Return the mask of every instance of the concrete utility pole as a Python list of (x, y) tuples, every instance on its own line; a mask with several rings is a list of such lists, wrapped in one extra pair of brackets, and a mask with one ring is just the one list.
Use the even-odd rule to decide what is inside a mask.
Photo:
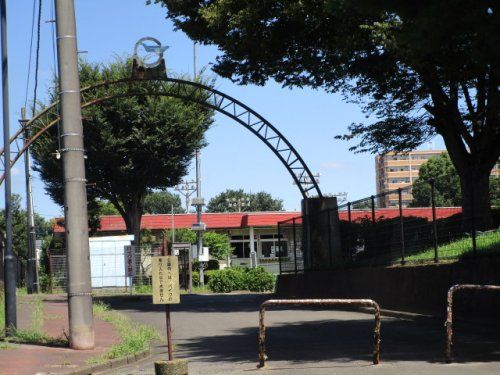
[[(195, 155), (196, 163), (196, 198), (195, 203), (197, 215), (197, 245), (198, 257), (203, 251), (203, 237), (204, 225), (202, 221), (202, 208), (204, 204), (201, 192), (201, 168), (200, 151), (198, 148)], [(193, 45), (193, 77), (195, 81), (197, 77), (197, 46), (196, 41)], [(204, 267), (202, 263), (203, 262), (199, 262), (199, 272), (200, 284), (203, 288), (204, 284)]]
[[(197, 194), (196, 199), (197, 225), (197, 246), (198, 255), (199, 257), (203, 250), (203, 230), (202, 213), (203, 199), (201, 193), (201, 174), (200, 151), (196, 149), (196, 176)], [(199, 272), (200, 284), (203, 288), (204, 284), (204, 268), (202, 262), (199, 262)]]
[[(27, 271), (27, 294), (38, 293), (39, 289), (38, 276), (38, 270), (36, 248), (36, 234), (34, 217), (32, 187), (30, 169), (30, 159), (29, 148), (27, 148), (24, 154), (25, 162), (25, 173), (26, 195), (27, 225), (28, 252)], [(22, 119), (21, 120), (21, 125), (23, 126), (27, 123), (26, 114), (26, 108), (22, 107), (21, 110)], [(25, 129), (24, 138), (25, 145), (29, 139), (29, 131)]]
[(175, 190), (179, 192), (180, 194), (184, 196), (185, 200), (185, 209), (186, 213), (189, 213), (190, 202), (190, 198), (192, 194), (194, 194), (196, 190), (196, 186), (194, 185), (196, 181), (189, 180), (185, 180), (175, 187)]
[(74, 349), (92, 349), (94, 345), (94, 336), (90, 271), (87, 205), (82, 118), (81, 114), (80, 87), (78, 67), (76, 30), (74, 0), (56, 0), (57, 47), (62, 127), (62, 147), (61, 151), (63, 164), (67, 260), (68, 278), (69, 334), (70, 347)]
[(16, 259), (13, 252), (12, 221), (11, 180), (10, 142), (9, 103), (8, 69), (7, 40), (6, 0), (1, 0), (1, 36), (2, 80), (3, 118), (4, 156), (5, 179), (4, 183), (5, 193), (5, 218), (6, 228), (4, 258), (5, 296), (5, 329), (6, 335), (12, 335), (17, 327), (16, 298), (16, 287), (17, 275)]

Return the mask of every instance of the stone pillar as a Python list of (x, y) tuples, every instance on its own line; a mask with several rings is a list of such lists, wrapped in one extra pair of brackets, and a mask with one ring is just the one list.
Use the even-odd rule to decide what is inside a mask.
[(302, 244), (304, 255), (304, 264), (305, 270), (319, 270), (342, 266), (343, 260), (341, 249), (340, 232), (336, 197), (315, 197), (302, 200), (303, 229)]

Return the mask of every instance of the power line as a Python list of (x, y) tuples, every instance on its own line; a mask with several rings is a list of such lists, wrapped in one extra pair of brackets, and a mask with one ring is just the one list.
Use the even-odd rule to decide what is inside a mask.
[(36, 0), (33, 0), (32, 19), (31, 37), (30, 42), (29, 54), (28, 65), (27, 76), (25, 94), (25, 98), (24, 107), (28, 106), (27, 105), (28, 95), (29, 86), (31, 71), (32, 51), (33, 47), (34, 27), (35, 22), (36, 4)]
[(37, 93), (38, 85), (39, 58), (40, 52), (41, 26), (42, 4), (42, 0), (39, 0), (38, 12), (37, 31), (37, 45), (36, 50), (35, 71), (34, 94), (33, 102), (33, 106), (32, 113), (34, 117), (36, 110)]

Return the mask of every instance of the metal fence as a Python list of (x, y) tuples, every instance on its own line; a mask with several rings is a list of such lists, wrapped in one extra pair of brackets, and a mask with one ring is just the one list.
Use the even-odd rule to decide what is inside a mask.
[[(461, 207), (436, 207), (433, 186), (430, 187), (430, 207), (406, 207), (404, 202), (411, 196), (411, 187), (394, 190), (344, 204), (333, 210), (323, 211), (312, 217), (298, 217), (278, 224), (278, 229), (290, 239), (290, 233), (302, 235), (308, 223), (310, 227), (321, 226), (322, 246), (327, 247), (322, 251), (324, 268), (390, 265), (433, 261), (437, 262), (447, 259), (465, 258), (494, 253), (500, 254), (500, 212), (498, 208), (493, 210), (493, 223), (489, 230), (478, 231), (475, 225), (474, 213), (471, 218), (464, 218)], [(304, 268), (303, 258), (309, 256), (306, 248), (303, 252), (299, 242), (299, 257), (295, 258), (289, 254), (280, 258), (280, 273), (302, 272)], [(338, 215), (339, 226), (330, 226), (330, 220)]]
[(304, 271), (304, 261), (302, 243), (303, 232), (302, 229), (302, 216), (297, 216), (297, 217), (284, 221), (278, 223), (278, 236), (279, 240), (278, 244), (279, 250), (280, 248), (278, 257), (279, 261), (279, 268), (280, 274), (287, 273), (299, 273)]
[[(126, 247), (122, 245), (115, 248), (111, 248), (107, 246), (99, 251), (94, 251), (90, 253), (91, 271), (91, 281), (93, 289), (100, 288), (129, 288), (151, 285), (151, 257), (162, 255), (162, 244), (150, 244), (152, 245), (134, 246), (130, 246), (131, 254), (127, 253)], [(49, 262), (50, 288), (54, 290), (66, 291), (67, 285), (66, 249), (49, 249), (48, 258)]]

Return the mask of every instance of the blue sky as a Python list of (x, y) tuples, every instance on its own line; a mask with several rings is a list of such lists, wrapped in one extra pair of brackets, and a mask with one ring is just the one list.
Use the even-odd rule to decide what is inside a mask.
[[(335, 135), (344, 133), (351, 122), (363, 121), (365, 117), (358, 106), (344, 102), (339, 94), (328, 94), (320, 90), (300, 89), (285, 89), (271, 80), (266, 86), (239, 86), (219, 77), (216, 82), (217, 88), (241, 101), (262, 115), (280, 130), (294, 146), (314, 173), (321, 173), (320, 186), (323, 193), (334, 193), (346, 191), (350, 200), (370, 195), (375, 191), (374, 154), (354, 154), (348, 151), (349, 143), (333, 139)], [(85, 59), (95, 62), (104, 62), (132, 53), (135, 42), (142, 37), (151, 35), (170, 47), (166, 53), (167, 69), (179, 74), (184, 73), (193, 74), (193, 43), (181, 31), (175, 32), (170, 21), (165, 20), (165, 10), (158, 6), (145, 6), (145, 0), (75, 0), (79, 50), (86, 51)], [(247, 191), (255, 192), (264, 190), (284, 200), (285, 209), (299, 211), (301, 196), (288, 173), (271, 151), (249, 131), (222, 115), (217, 115), (215, 125), (207, 133), (208, 146), (202, 152), (202, 191), (206, 201), (227, 188), (243, 188)], [(10, 84), (10, 109), (11, 133), (19, 126), (20, 108), (25, 104), (33, 0), (7, 0)], [(52, 39), (52, 24), (45, 22), (52, 19), (52, 0), (44, 0), (41, 28), (40, 64), (39, 77), (39, 96), (42, 100), (50, 87), (54, 69)], [(34, 174), (35, 210), (46, 218), (62, 215), (62, 211), (45, 193), (42, 181)], [(207, 72), (211, 75), (210, 64), (218, 54), (217, 48), (213, 46), (199, 46), (198, 51), (198, 67), (207, 67)], [(13, 192), (25, 196), (22, 159), (13, 169)], [(33, 61), (28, 94), (28, 104), (33, 98)], [(190, 175), (194, 175), (194, 163)]]

